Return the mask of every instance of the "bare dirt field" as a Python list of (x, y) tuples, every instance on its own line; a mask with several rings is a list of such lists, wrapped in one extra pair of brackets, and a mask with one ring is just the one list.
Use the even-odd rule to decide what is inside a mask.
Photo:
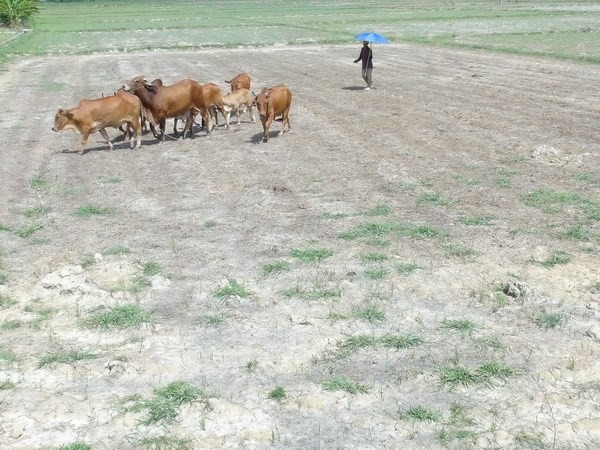
[[(172, 53), (162, 52), (31, 59), (12, 65), (0, 78), (1, 130), (0, 179), (0, 441), (3, 448), (53, 448), (81, 441), (95, 448), (566, 448), (600, 448), (600, 167), (600, 66), (465, 51), (403, 45), (375, 46), (374, 90), (362, 91), (357, 46), (250, 49)], [(85, 155), (77, 156), (79, 136), (50, 131), (56, 109), (116, 91), (124, 80), (141, 74), (170, 83), (185, 78), (219, 83), (242, 71), (251, 74), (254, 88), (283, 83), (292, 89), (291, 133), (262, 144), (261, 126), (244, 115), (242, 125), (159, 144), (148, 132), (139, 151), (119, 139), (110, 152), (99, 134), (92, 135)]]

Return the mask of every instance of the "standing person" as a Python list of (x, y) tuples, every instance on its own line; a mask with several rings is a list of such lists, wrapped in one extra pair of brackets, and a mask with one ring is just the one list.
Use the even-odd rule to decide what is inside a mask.
[(354, 64), (362, 60), (362, 77), (367, 84), (367, 87), (365, 87), (365, 90), (370, 90), (372, 85), (372, 76), (373, 62), (372, 64), (373, 55), (372, 50), (369, 46), (369, 41), (363, 41), (363, 46), (360, 53), (359, 58), (354, 61)]

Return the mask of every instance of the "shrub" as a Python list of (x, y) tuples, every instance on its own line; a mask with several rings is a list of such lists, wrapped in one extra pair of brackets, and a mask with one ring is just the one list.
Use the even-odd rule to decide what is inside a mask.
[(0, 0), (0, 21), (5, 24), (12, 27), (21, 23), (28, 19), (34, 14), (38, 12), (38, 0)]

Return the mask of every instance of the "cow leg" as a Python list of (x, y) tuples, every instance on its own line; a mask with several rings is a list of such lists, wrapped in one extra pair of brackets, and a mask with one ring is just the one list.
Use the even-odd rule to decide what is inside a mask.
[(269, 138), (269, 134), (268, 134), (270, 126), (271, 126), (274, 116), (269, 116), (265, 122), (263, 122), (263, 142), (267, 142)]
[(280, 136), (284, 134), (285, 130), (286, 122), (288, 126), (288, 131), (291, 131), (291, 128), (289, 122), (289, 110), (285, 110), (282, 116), (282, 128), (278, 136)]
[(235, 111), (236, 113), (237, 119), (237, 123), (238, 127), (241, 126), (241, 113), (239, 108)]
[(109, 150), (113, 150), (113, 146), (105, 129), (100, 129), (99, 131), (103, 138), (106, 140), (109, 147)]
[(255, 118), (254, 111), (251, 103), (249, 106), (249, 111), (252, 123), (255, 123)]
[[(177, 127), (178, 117), (174, 118), (173, 133), (175, 137), (178, 137), (178, 131)], [(184, 135), (185, 133), (185, 127), (184, 129)], [(184, 136), (183, 136), (184, 138), (186, 137)], [(187, 120), (186, 123), (187, 125)]]
[(131, 148), (136, 148), (137, 149), (141, 147), (142, 126), (138, 120), (127, 123), (129, 128), (130, 126), (131, 128), (135, 134), (135, 147), (134, 146), (134, 141), (130, 139), (130, 146)]
[(161, 133), (160, 138), (159, 138), (161, 142), (164, 142), (165, 140), (165, 134), (166, 122), (166, 118), (161, 118), (159, 122), (160, 129)]
[(190, 131), (191, 137), (194, 137), (193, 126), (194, 120), (194, 116), (192, 112), (189, 112), (191, 113), (187, 116), (185, 126), (183, 132), (183, 138), (184, 140), (186, 136), (188, 131)]
[[(217, 106), (217, 107), (221, 113), (225, 120), (226, 124), (226, 129), (229, 129), (229, 115), (225, 110), (224, 106), (222, 105)], [(217, 119), (217, 115), (215, 111), (215, 122)]]
[(89, 129), (82, 129), (81, 132), (82, 135), (80, 143), (80, 149), (78, 154), (81, 155), (83, 154), (83, 151), (89, 137), (89, 135), (91, 130)]

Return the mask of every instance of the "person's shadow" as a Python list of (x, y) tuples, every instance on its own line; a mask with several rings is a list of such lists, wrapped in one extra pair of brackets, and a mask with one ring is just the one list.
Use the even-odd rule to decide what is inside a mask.
[(344, 90), (352, 90), (350, 91), (364, 90), (365, 86), (346, 86), (341, 88)]

